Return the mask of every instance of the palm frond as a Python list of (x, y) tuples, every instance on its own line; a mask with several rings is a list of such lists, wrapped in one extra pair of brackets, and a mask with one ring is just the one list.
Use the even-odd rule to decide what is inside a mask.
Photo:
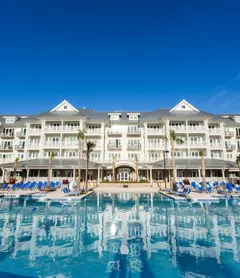
[(204, 151), (199, 151), (199, 155), (202, 157), (206, 156), (205, 155)]
[(239, 165), (240, 163), (240, 156), (239, 154), (236, 158), (236, 161)]
[(176, 135), (174, 130), (170, 130), (169, 134), (170, 132), (170, 138), (173, 139), (174, 142), (176, 139)]
[(79, 139), (77, 140), (83, 140), (85, 137), (85, 131), (79, 130), (77, 138)]
[(55, 153), (53, 152), (52, 151), (49, 157), (50, 161), (51, 160), (55, 157)]
[(175, 138), (175, 142), (179, 145), (185, 144), (184, 143), (184, 141), (180, 138)]

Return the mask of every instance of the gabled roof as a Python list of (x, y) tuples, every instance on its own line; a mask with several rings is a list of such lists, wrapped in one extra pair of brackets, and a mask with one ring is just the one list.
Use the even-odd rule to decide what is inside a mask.
[(69, 103), (69, 102), (65, 100), (63, 101), (49, 112), (64, 111), (71, 111), (78, 112), (78, 110)]
[(183, 99), (183, 100), (179, 103), (173, 108), (168, 112), (179, 111), (192, 111), (199, 112), (199, 110), (190, 104), (190, 103)]

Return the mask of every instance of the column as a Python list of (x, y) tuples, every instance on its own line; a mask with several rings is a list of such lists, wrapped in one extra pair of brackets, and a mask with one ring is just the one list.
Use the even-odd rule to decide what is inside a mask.
[(150, 183), (152, 187), (153, 185), (152, 172), (152, 166), (150, 166)]
[(100, 169), (100, 181), (104, 180), (103, 179), (103, 169)]
[(201, 170), (202, 169), (198, 168), (199, 179), (199, 183), (201, 180)]
[(0, 168), (2, 169), (2, 184), (4, 182), (4, 178), (5, 174), (4, 168)]
[(74, 167), (73, 169), (73, 184), (75, 184), (76, 176), (76, 171)]
[(225, 181), (225, 169), (223, 167), (222, 170), (223, 181)]
[(98, 172), (97, 183), (98, 187), (100, 183), (100, 166), (98, 166)]
[(149, 169), (147, 168), (146, 172), (147, 170), (147, 180), (149, 180)]
[(29, 174), (30, 170), (31, 169), (27, 168), (27, 173), (26, 180), (27, 182), (29, 178)]

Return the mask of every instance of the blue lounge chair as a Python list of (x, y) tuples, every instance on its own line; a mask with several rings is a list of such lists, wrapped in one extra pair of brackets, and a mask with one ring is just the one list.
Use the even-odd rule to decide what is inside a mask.
[(191, 189), (189, 188), (184, 188), (183, 192), (178, 192), (178, 191), (174, 193), (177, 195), (181, 196), (185, 196), (191, 193)]
[(197, 185), (196, 182), (191, 182), (191, 185), (193, 189), (197, 189)]
[(52, 189), (55, 188), (55, 183), (54, 182), (50, 182), (50, 186)]
[(227, 183), (226, 188), (228, 192), (228, 193), (232, 193), (233, 191), (233, 185), (231, 183)]
[(56, 182), (55, 187), (60, 187), (60, 183), (58, 182)]
[(209, 182), (206, 182), (206, 188), (209, 193), (213, 192), (212, 191), (212, 188)]
[(63, 193), (68, 196), (75, 195), (73, 196), (80, 195), (80, 192), (78, 191), (73, 192), (68, 188), (66, 187), (62, 189)]
[(8, 189), (9, 184), (7, 183), (2, 186), (2, 190), (7, 191), (5, 190), (9, 190)]
[(13, 191), (17, 189), (17, 185), (19, 184), (16, 183), (12, 185), (11, 190)]
[(43, 183), (41, 182), (39, 182), (37, 186), (38, 191), (39, 190), (43, 187)]
[(198, 192), (201, 192), (202, 194), (203, 190), (204, 192), (203, 187), (201, 182), (198, 184), (197, 185)]
[(46, 182), (44, 182), (42, 187), (45, 188), (46, 188), (48, 184), (47, 180)]
[(31, 182), (33, 183), (29, 184), (28, 189), (32, 190), (32, 188), (33, 190), (36, 185), (36, 182)]

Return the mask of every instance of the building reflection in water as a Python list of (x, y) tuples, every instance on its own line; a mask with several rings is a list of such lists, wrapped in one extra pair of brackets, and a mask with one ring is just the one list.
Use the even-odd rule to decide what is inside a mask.
[(137, 277), (157, 277), (167, 275), (174, 277), (181, 275), (188, 277), (199, 277), (228, 275), (234, 277), (236, 271), (240, 271), (239, 264), (240, 210), (236, 200), (211, 204), (207, 203), (198, 204), (184, 203), (177, 203), (164, 199), (159, 195), (124, 194), (115, 195), (109, 194), (93, 195), (81, 203), (42, 203), (31, 200), (11, 200), (1, 199), (0, 206), (0, 262), (0, 271), (10, 272), (33, 276), (51, 277), (60, 274), (64, 277), (77, 277), (78, 273), (82, 273), (82, 277), (117, 277), (120, 272), (124, 278), (130, 272)]

